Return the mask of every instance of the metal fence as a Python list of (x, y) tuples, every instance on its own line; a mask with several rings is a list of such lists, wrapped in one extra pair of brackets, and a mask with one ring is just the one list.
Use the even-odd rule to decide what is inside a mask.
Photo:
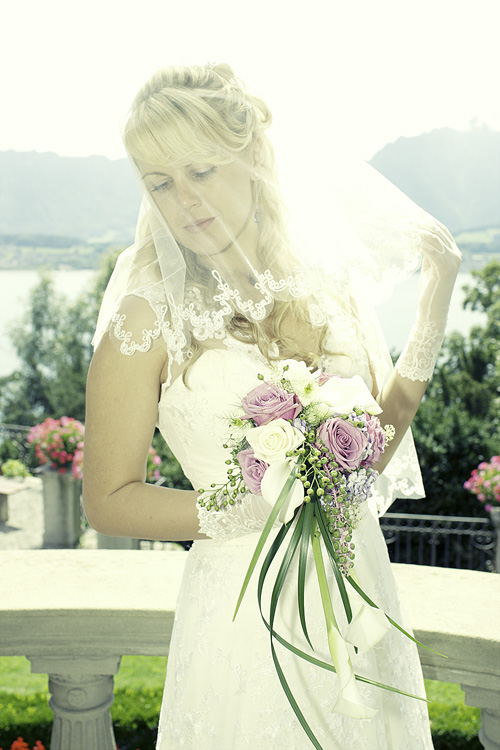
[[(387, 513), (379, 520), (388, 548), (391, 562), (491, 571), (495, 570), (496, 533), (491, 519), (456, 516), (441, 516), (395, 513)], [(11, 456), (27, 461), (29, 448), (26, 437), (30, 427), (0, 423), (0, 446), (4, 459)], [(163, 548), (163, 543), (140, 541), (139, 549)], [(191, 542), (185, 542), (181, 544), (189, 549)], [(165, 480), (161, 479), (156, 484), (163, 484)]]
[(10, 458), (18, 458), (25, 463), (29, 454), (29, 446), (26, 439), (30, 428), (26, 426), (0, 423), (0, 446), (3, 460)]
[(495, 529), (490, 519), (484, 518), (424, 515), (397, 513), (387, 513), (379, 520), (387, 544), (391, 561), (397, 563), (416, 564), (445, 567), (462, 568), (486, 571), (494, 571), (495, 567), (494, 559), (495, 555), (496, 537)]

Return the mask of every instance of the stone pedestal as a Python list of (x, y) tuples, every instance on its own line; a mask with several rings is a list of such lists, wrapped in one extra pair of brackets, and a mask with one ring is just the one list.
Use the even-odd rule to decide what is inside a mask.
[(139, 550), (140, 544), (139, 539), (120, 537), (116, 537), (105, 535), (97, 531), (97, 541), (98, 549), (106, 549)]
[(6, 523), (8, 520), (8, 496), (5, 494), (0, 494), (0, 523)]
[(9, 512), (8, 499), (10, 495), (25, 489), (24, 483), (14, 479), (6, 479), (0, 476), (0, 523), (8, 523)]
[(49, 704), (54, 714), (50, 750), (89, 750), (93, 748), (101, 750), (116, 750), (116, 746), (110, 712), (110, 708), (113, 702), (113, 675), (117, 673), (120, 662), (120, 657), (84, 658), (58, 657), (29, 657), (32, 665), (32, 672), (49, 674), (49, 690), (51, 694)]
[(43, 490), (44, 510), (44, 530), (43, 543), (44, 547), (63, 548), (72, 548), (77, 545), (81, 532), (80, 508), (81, 482), (75, 479), (69, 471), (61, 474), (54, 470), (49, 470), (41, 473)]

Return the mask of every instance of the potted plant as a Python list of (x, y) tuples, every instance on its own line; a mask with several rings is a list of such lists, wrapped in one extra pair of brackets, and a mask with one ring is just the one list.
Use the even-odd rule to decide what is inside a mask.
[(34, 446), (34, 456), (40, 467), (38, 471), (42, 479), (44, 506), (44, 530), (43, 545), (51, 547), (73, 547), (77, 544), (81, 531), (80, 501), (81, 491), (81, 464), (83, 447), (84, 427), (80, 421), (64, 416), (58, 419), (49, 418), (29, 430), (27, 441)]
[(500, 573), (500, 545), (499, 541), (500, 533), (500, 455), (496, 455), (491, 458), (489, 462), (481, 462), (476, 469), (473, 470), (470, 477), (464, 484), (464, 488), (476, 495), (479, 501), (490, 515), (496, 530), (497, 539), (496, 560), (496, 571)]

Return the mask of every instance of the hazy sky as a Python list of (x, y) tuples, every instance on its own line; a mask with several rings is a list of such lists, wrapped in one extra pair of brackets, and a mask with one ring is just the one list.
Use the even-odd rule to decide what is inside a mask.
[(388, 0), (253, 0), (245, 4), (234, 0), (89, 0), (76, 3), (66, 0), (30, 0), (4, 5), (0, 62), (3, 73), (0, 149), (53, 151), (62, 155), (84, 156), (98, 153), (113, 158), (124, 156), (118, 127), (136, 91), (155, 69), (168, 64), (227, 60), (250, 89), (266, 97), (275, 115), (275, 137), (285, 137), (291, 122), (312, 139), (330, 136), (338, 142), (347, 141), (365, 158), (401, 135), (411, 136), (442, 126), (464, 129), (474, 118), (500, 129), (500, 110), (498, 102), (498, 35), (500, 8), (499, 0)]

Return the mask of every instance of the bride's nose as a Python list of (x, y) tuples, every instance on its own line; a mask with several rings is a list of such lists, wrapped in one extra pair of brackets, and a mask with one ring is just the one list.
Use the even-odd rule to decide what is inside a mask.
[(200, 205), (201, 201), (200, 197), (192, 185), (188, 183), (184, 183), (177, 186), (177, 200), (184, 210), (192, 208)]

